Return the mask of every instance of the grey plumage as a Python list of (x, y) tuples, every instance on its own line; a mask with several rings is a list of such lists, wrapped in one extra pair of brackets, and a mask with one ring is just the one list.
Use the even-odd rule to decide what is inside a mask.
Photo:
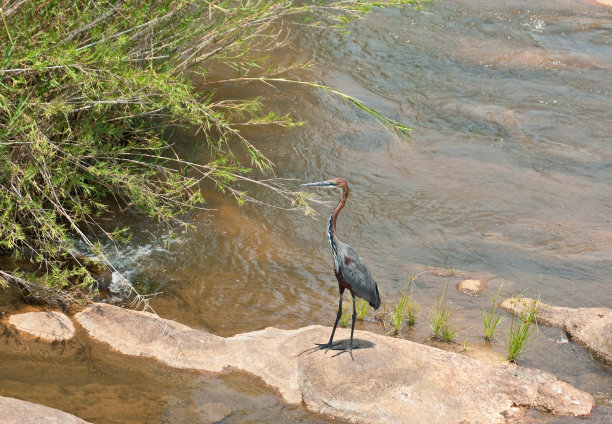
[(365, 263), (353, 249), (347, 244), (336, 240), (338, 252), (340, 258), (340, 270), (345, 280), (351, 287), (350, 289), (359, 297), (365, 300), (375, 309), (379, 309), (381, 301), (376, 282)]

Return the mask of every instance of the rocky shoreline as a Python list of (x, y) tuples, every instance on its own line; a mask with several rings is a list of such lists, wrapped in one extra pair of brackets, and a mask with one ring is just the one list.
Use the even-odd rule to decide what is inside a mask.
[[(595, 407), (593, 397), (543, 371), (523, 368), (512, 364), (484, 362), (421, 344), (364, 331), (356, 331), (355, 335), (359, 349), (354, 351), (354, 362), (340, 350), (327, 352), (313, 349), (314, 344), (329, 337), (329, 327), (309, 326), (295, 330), (267, 329), (224, 338), (146, 313), (100, 303), (91, 305), (73, 317), (93, 339), (127, 355), (150, 357), (172, 367), (219, 373), (234, 370), (243, 370), (259, 377), (267, 384), (278, 390), (283, 400), (290, 404), (301, 404), (311, 411), (350, 422), (369, 423), (415, 422), (448, 423), (477, 422), (519, 422), (528, 409), (544, 410), (552, 414), (587, 417)], [(54, 311), (11, 315), (5, 322), (16, 330), (47, 341), (68, 340), (75, 331), (71, 319)], [(23, 401), (2, 398), (3, 410), (11, 411), (22, 420), (13, 422), (39, 422), (35, 419), (24, 421), (24, 415), (19, 413)], [(337, 340), (348, 339), (349, 330), (338, 329)], [(548, 309), (542, 308), (538, 316), (544, 322)], [(73, 420), (55, 422), (85, 422), (73, 416)], [(589, 347), (589, 342), (576, 338)]]
[(527, 298), (514, 298), (502, 301), (498, 306), (508, 312), (519, 316), (532, 305), (536, 304), (536, 317), (538, 324), (561, 328), (574, 340), (585, 346), (606, 362), (612, 363), (612, 310), (607, 308), (572, 308), (552, 306), (542, 302)]

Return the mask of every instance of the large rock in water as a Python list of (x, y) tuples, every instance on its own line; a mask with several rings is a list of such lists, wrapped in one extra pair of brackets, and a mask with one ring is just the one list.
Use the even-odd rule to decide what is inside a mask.
[(535, 303), (536, 307), (536, 316), (538, 324), (559, 327), (568, 333), (571, 338), (583, 344), (607, 361), (612, 363), (612, 310), (607, 308), (572, 308), (553, 306), (527, 298), (514, 298), (505, 300), (499, 303), (500, 308), (515, 314), (520, 315)]
[(41, 405), (13, 398), (0, 396), (0, 410), (1, 417), (0, 419), (3, 424), (38, 424), (42, 423), (47, 424), (87, 424), (87, 422), (77, 417), (62, 411)]
[[(592, 397), (545, 372), (504, 364), (485, 363), (453, 353), (403, 340), (356, 330), (356, 343), (360, 348), (354, 351), (354, 362), (347, 353), (335, 355), (338, 351), (313, 350), (314, 343), (328, 340), (330, 329), (326, 327), (310, 326), (295, 330), (266, 329), (224, 338), (143, 312), (127, 310), (104, 304), (93, 304), (75, 317), (92, 337), (125, 354), (152, 357), (171, 366), (213, 372), (234, 368), (252, 373), (279, 390), (282, 397), (289, 403), (296, 404), (303, 402), (308, 409), (352, 422), (365, 423), (498, 423), (519, 418), (526, 408), (538, 408), (557, 414), (584, 416), (589, 414), (595, 405)], [(337, 340), (348, 338), (350, 330), (338, 329)]]
[(57, 312), (30, 312), (19, 314), (9, 316), (8, 322), (19, 331), (25, 333), (32, 335), (46, 341), (56, 342), (57, 341), (65, 341), (74, 337), (75, 329), (71, 320), (64, 314)]

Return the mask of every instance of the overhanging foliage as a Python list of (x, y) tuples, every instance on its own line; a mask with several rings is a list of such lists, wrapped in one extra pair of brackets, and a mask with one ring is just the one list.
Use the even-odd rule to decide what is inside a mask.
[[(271, 0), (249, 1), (82, 1), (21, 0), (2, 2), (0, 42), (0, 249), (35, 262), (47, 276), (47, 285), (62, 288), (70, 286), (86, 297), (93, 280), (84, 269), (85, 263), (75, 250), (75, 240), (82, 240), (104, 262), (106, 256), (97, 239), (100, 235), (116, 242), (130, 236), (127, 229), (104, 230), (96, 220), (112, 201), (127, 209), (150, 216), (168, 225), (180, 221), (181, 213), (204, 204), (200, 184), (207, 179), (242, 203), (250, 197), (235, 187), (238, 180), (261, 184), (274, 191), (291, 207), (309, 208), (304, 194), (291, 191), (274, 182), (249, 176), (253, 169), (266, 173), (273, 164), (232, 126), (235, 119), (287, 126), (300, 125), (289, 117), (274, 114), (262, 115), (262, 99), (218, 100), (211, 93), (196, 90), (186, 76), (189, 69), (204, 70), (213, 60), (237, 70), (236, 79), (253, 78), (281, 83), (291, 82), (278, 76), (280, 70), (266, 65), (250, 52), (253, 47), (278, 42), (280, 33), (272, 30), (274, 24), (288, 18), (288, 22), (344, 29), (346, 23), (376, 6), (402, 5), (411, 1), (384, 1), (298, 2)], [(209, 164), (188, 163), (178, 156), (164, 137), (164, 129), (170, 126), (193, 128), (206, 136), (200, 138), (212, 154)], [(388, 129), (404, 136), (409, 129), (381, 115), (354, 98), (313, 83), (373, 116)], [(241, 162), (229, 142), (248, 153), (248, 163)]]

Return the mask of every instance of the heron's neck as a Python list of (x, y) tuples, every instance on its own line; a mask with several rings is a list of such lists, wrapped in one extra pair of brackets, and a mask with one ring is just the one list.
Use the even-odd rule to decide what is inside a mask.
[(335, 270), (338, 271), (340, 268), (340, 260), (338, 254), (338, 241), (336, 235), (336, 225), (337, 217), (340, 211), (344, 206), (346, 202), (348, 195), (348, 188), (343, 187), (341, 199), (337, 206), (333, 212), (330, 216), (328, 223), (328, 241), (332, 250)]
[(342, 190), (341, 199), (330, 217), (330, 225), (329, 227), (330, 237), (336, 237), (336, 224), (339, 213), (344, 206), (347, 200), (349, 191), (348, 187), (343, 187)]
[(329, 219), (328, 226), (328, 240), (333, 254), (334, 264), (336, 271), (340, 269), (340, 260), (338, 256), (338, 250), (336, 232), (336, 225), (337, 217), (340, 211), (344, 206), (346, 202), (348, 195), (348, 188), (343, 188), (342, 195), (341, 199), (337, 206), (331, 215)]

